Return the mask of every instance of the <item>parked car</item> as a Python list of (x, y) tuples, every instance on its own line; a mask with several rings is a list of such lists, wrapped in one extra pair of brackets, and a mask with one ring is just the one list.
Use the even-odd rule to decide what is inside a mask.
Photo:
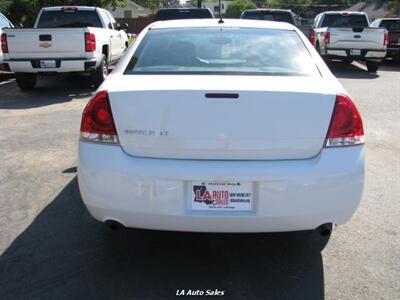
[(386, 30), (381, 28), (373, 28), (369, 26), (369, 20), (367, 14), (360, 12), (341, 12), (333, 11), (331, 12), (325, 12), (320, 14), (315, 18), (313, 26), (310, 32), (310, 40), (322, 57), (326, 59), (339, 59), (351, 63), (353, 60), (366, 61), (368, 71), (374, 73), (378, 70), (380, 63), (386, 55), (386, 49), (388, 42), (388, 35)]
[(163, 9), (159, 9), (154, 18), (154, 21), (160, 21), (180, 19), (201, 19), (214, 18), (214, 17), (210, 10), (206, 8), (167, 8)]
[[(0, 14), (0, 36), (1, 36), (4, 29), (8, 28), (12, 28), (14, 27), (12, 23), (1, 13)], [(1, 70), (4, 66), (3, 65), (3, 47), (0, 47), (0, 68)]]
[(249, 9), (242, 12), (241, 19), (265, 20), (271, 21), (286, 22), (293, 25), (297, 25), (296, 22), (295, 16), (293, 12), (289, 10), (277, 9)]
[(128, 227), (168, 230), (208, 232), (267, 232), (309, 230), (317, 229), (329, 236), (333, 224), (342, 224), (352, 216), (361, 199), (364, 177), (364, 133), (361, 117), (353, 101), (303, 34), (295, 27), (287, 23), (227, 19), (220, 23), (216, 20), (186, 20), (155, 22), (142, 31), (113, 72), (100, 87), (83, 112), (80, 132), (78, 179), (83, 200), (93, 217), (114, 227), (118, 224)]
[(384, 28), (388, 31), (389, 37), (389, 42), (387, 48), (387, 53), (386, 57), (395, 58), (393, 59), (400, 60), (400, 18), (385, 18), (383, 19), (378, 19), (374, 21), (371, 25), (373, 27), (377, 27)]
[(77, 6), (75, 7), (50, 7), (44, 8), (40, 11), (33, 29), (6, 29), (2, 35), (2, 44), (4, 55), (4, 61), (15, 74), (17, 83), (21, 89), (31, 89), (35, 86), (37, 74), (80, 72), (90, 73), (92, 83), (98, 87), (108, 74), (108, 65), (119, 60), (128, 46), (128, 38), (123, 29), (127, 26), (118, 24), (109, 12), (101, 8)]

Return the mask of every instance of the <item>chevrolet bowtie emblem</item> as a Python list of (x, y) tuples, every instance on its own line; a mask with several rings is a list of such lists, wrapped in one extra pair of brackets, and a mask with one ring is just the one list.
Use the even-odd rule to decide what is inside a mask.
[(42, 48), (45, 48), (46, 49), (52, 46), (52, 44), (50, 43), (44, 42), (46, 43), (41, 43), (38, 45)]

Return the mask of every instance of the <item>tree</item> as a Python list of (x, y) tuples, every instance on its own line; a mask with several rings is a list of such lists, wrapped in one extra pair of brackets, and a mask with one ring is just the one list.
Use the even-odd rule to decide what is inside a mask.
[[(266, 6), (269, 7), (276, 8), (291, 9), (295, 13), (301, 16), (314, 16), (318, 13), (328, 10), (340, 10), (345, 9), (353, 5), (360, 0), (266, 0)], [(400, 0), (394, 0), (399, 2)]]
[(394, 15), (399, 16), (400, 14), (400, 1), (398, 0), (389, 0), (386, 6), (387, 9)]
[(51, 6), (78, 5), (82, 5), (102, 7), (107, 8), (112, 7), (123, 6), (127, 4), (127, 0), (7, 0), (1, 3), (0, 8), (4, 11), (6, 16), (15, 24), (21, 23), (25, 26), (33, 26), (37, 14), (42, 7)]
[(225, 16), (229, 18), (239, 18), (242, 12), (247, 9), (254, 9), (258, 7), (252, 2), (245, 0), (236, 0), (232, 2), (228, 5), (228, 6), (225, 13)]

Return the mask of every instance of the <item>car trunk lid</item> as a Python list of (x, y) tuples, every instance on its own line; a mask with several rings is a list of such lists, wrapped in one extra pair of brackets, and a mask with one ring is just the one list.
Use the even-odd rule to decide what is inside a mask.
[(115, 76), (108, 82), (110, 102), (120, 142), (124, 151), (130, 155), (142, 157), (188, 159), (268, 160), (287, 159), (305, 159), (316, 156), (323, 148), (335, 101), (335, 88), (337, 84), (336, 79), (331, 80), (313, 77), (213, 76), (155, 76), (151, 75), (137, 76)]

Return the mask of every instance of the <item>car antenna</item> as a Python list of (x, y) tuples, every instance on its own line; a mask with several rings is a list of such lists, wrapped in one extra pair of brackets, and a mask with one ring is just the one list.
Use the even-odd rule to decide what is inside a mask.
[(221, 0), (219, 0), (219, 18), (220, 18), (218, 22), (218, 24), (220, 24), (224, 23), (223, 19), (222, 19), (221, 4)]

